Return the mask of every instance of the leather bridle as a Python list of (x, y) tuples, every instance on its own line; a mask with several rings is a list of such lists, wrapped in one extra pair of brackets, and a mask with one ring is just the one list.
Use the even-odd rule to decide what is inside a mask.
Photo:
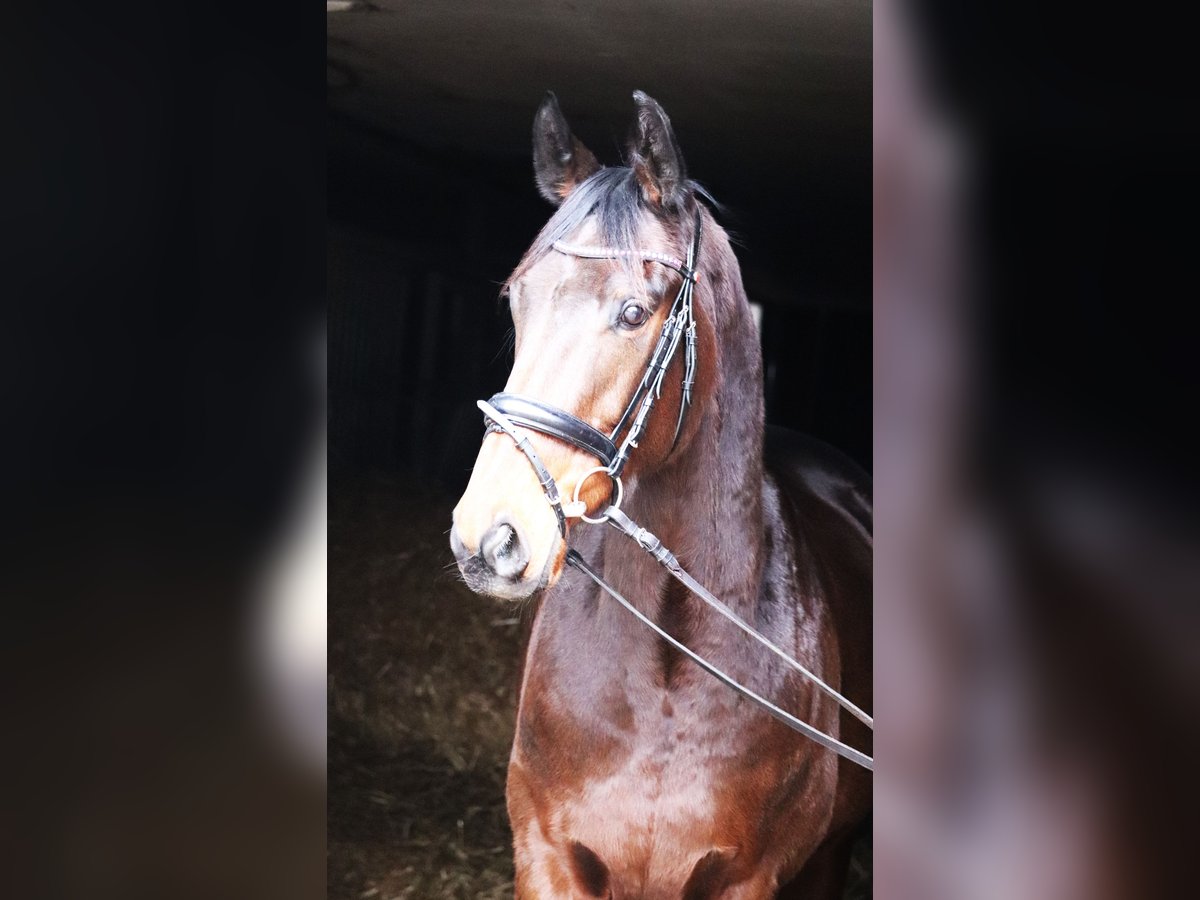
[[(556, 252), (589, 259), (635, 258), (664, 265), (678, 272), (683, 279), (641, 380), (612, 431), (606, 434), (573, 414), (538, 399), (500, 392), (480, 405), (487, 416), (487, 431), (492, 432), (504, 431), (491, 411), (502, 413), (511, 423), (535, 430), (571, 444), (601, 461), (603, 465), (587, 473), (577, 486), (571, 509), (579, 509), (579, 488), (593, 473), (604, 472), (613, 480), (615, 490), (620, 490), (620, 478), (632, 449), (636, 448), (650, 413), (659, 398), (666, 373), (680, 347), (684, 346), (684, 370), (680, 408), (672, 447), (677, 443), (690, 405), (696, 365), (696, 325), (693, 303), (694, 286), (699, 277), (695, 267), (700, 245), (702, 218), (697, 210), (693, 237), (684, 260), (650, 250), (614, 250), (608, 248), (579, 246), (557, 240), (552, 246)], [(561, 535), (566, 536), (566, 517), (561, 499), (555, 489), (552, 501), (557, 516)], [(526, 452), (536, 471), (541, 464)]]
[[(613, 430), (608, 435), (569, 412), (533, 398), (503, 392), (477, 404), (484, 413), (487, 433), (502, 433), (511, 437), (530, 463), (555, 514), (564, 540), (567, 534), (566, 519), (578, 517), (592, 524), (608, 523), (633, 540), (700, 599), (788, 664), (871, 729), (872, 718), (742, 619), (695, 580), (656, 536), (630, 519), (620, 508), (623, 493), (621, 474), (644, 429), (655, 401), (660, 398), (664, 376), (681, 345), (685, 348), (682, 393), (673, 446), (678, 440), (690, 405), (696, 367), (696, 323), (693, 305), (701, 231), (701, 215), (697, 210), (694, 233), (684, 261), (650, 250), (621, 250), (599, 247), (584, 247), (557, 241), (552, 245), (556, 252), (588, 259), (632, 258), (662, 264), (677, 271), (683, 279), (642, 379)], [(741, 684), (670, 635), (603, 580), (573, 548), (565, 558), (658, 635), (718, 679), (800, 733), (868, 770), (873, 770), (872, 758), (788, 713)], [(530, 429), (571, 444), (604, 464), (588, 471), (576, 484), (573, 499), (565, 503), (552, 476), (521, 429)], [(598, 518), (589, 518), (579, 495), (581, 486), (595, 473), (606, 473), (614, 483), (614, 499)]]

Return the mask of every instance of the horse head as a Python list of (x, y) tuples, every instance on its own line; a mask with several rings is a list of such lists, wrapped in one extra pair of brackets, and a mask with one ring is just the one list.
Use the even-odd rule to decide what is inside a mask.
[[(515, 327), (515, 360), (504, 393), (531, 398), (568, 413), (605, 435), (615, 433), (643, 381), (685, 276), (681, 266), (661, 262), (686, 259), (704, 215), (685, 168), (668, 115), (652, 97), (635, 92), (636, 115), (624, 166), (606, 167), (573, 135), (553, 93), (547, 94), (534, 120), (533, 143), (535, 179), (541, 195), (558, 207), (504, 286)], [(491, 432), (485, 437), (467, 488), (454, 511), (451, 544), (465, 580), (473, 590), (506, 599), (520, 600), (556, 583), (563, 570), (572, 516), (599, 511), (610, 499), (614, 482), (597, 468), (605, 462), (576, 445), (531, 429), (521, 429), (565, 500), (579, 496), (564, 529), (532, 465), (508, 434)], [(696, 417), (683, 418), (668, 410), (683, 410), (684, 353), (672, 355), (654, 405), (666, 409), (647, 418), (623, 473), (629, 486), (684, 450), (694, 435)], [(711, 380), (704, 366), (705, 349), (712, 366), (713, 327), (697, 286), (694, 322), (701, 361), (692, 403), (702, 402)], [(598, 248), (611, 255), (601, 256), (585, 248)]]

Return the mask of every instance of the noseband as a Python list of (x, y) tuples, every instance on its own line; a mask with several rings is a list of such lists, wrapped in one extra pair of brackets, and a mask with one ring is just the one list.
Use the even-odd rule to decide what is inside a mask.
[[(635, 542), (700, 599), (787, 663), (866, 725), (873, 728), (872, 718), (752, 627), (693, 578), (655, 535), (638, 525), (619, 509), (622, 495), (621, 474), (632, 450), (636, 448), (653, 405), (660, 398), (664, 377), (681, 344), (685, 347), (681, 402), (672, 448), (677, 444), (691, 400), (696, 364), (696, 327), (692, 293), (699, 276), (696, 270), (701, 234), (701, 215), (697, 210), (693, 238), (684, 261), (653, 251), (585, 247), (557, 241), (552, 246), (557, 252), (586, 259), (635, 259), (662, 264), (679, 272), (683, 280), (642, 379), (613, 430), (608, 435), (573, 414), (534, 398), (503, 392), (477, 404), (485, 415), (486, 431), (507, 434), (528, 459), (557, 518), (560, 534), (566, 539), (566, 519), (579, 517), (592, 524), (609, 523)], [(599, 576), (575, 550), (568, 550), (566, 562), (582, 572), (652, 630), (723, 683), (749, 699), (794, 730), (862, 767), (873, 770), (873, 759), (790, 714), (733, 679), (662, 629)], [(576, 485), (572, 502), (564, 503), (553, 478), (520, 428), (531, 429), (569, 443), (604, 463), (589, 471)], [(579, 498), (580, 488), (593, 473), (605, 472), (614, 482), (615, 497), (599, 518), (587, 518), (585, 505)]]

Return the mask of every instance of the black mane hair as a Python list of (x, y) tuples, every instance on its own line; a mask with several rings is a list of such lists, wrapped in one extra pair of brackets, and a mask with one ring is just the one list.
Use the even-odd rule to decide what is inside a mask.
[[(554, 242), (566, 239), (577, 230), (589, 216), (596, 215), (603, 245), (619, 251), (638, 249), (637, 239), (639, 219), (642, 211), (652, 209), (644, 201), (639, 183), (632, 168), (619, 166), (600, 169), (572, 190), (537, 236), (506, 283), (505, 288), (553, 250)], [(720, 207), (702, 186), (695, 182), (688, 182), (692, 195), (702, 196), (715, 206)], [(639, 260), (626, 257), (624, 261), (633, 273), (640, 269)]]

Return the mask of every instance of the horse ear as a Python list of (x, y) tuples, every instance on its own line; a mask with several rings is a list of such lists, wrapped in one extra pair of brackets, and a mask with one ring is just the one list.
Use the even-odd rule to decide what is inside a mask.
[(649, 203), (669, 208), (679, 208), (690, 193), (687, 180), (685, 165), (668, 116), (658, 102), (641, 91), (635, 91), (633, 96), (637, 109), (636, 122), (629, 146), (631, 166), (642, 188), (643, 195)]
[(595, 156), (572, 133), (553, 92), (548, 90), (537, 112), (533, 128), (533, 150), (535, 177), (539, 191), (546, 200), (557, 206), (570, 194), (574, 187), (601, 168)]

